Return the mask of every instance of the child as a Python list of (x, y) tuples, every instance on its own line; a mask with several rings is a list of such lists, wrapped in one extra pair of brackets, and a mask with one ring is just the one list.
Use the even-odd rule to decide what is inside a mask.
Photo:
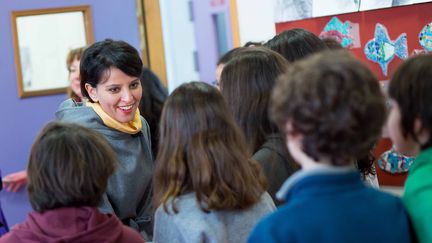
[[(366, 184), (370, 186), (378, 189), (379, 188), (379, 184), (374, 163), (375, 158), (373, 154), (373, 151), (370, 151), (367, 155), (360, 158), (356, 160), (356, 165), (360, 173), (362, 179)], [(343, 50), (343, 48), (341, 44), (335, 39), (330, 37), (322, 39), (322, 40), (329, 50)]]
[(406, 156), (415, 156), (419, 154), (409, 171), (408, 177), (405, 184), (405, 192), (403, 198), (414, 227), (419, 242), (432, 242), (432, 229), (430, 222), (432, 215), (432, 147), (431, 135), (432, 123), (432, 101), (431, 97), (432, 85), (432, 54), (413, 57), (402, 64), (395, 73), (389, 85), (389, 94), (392, 106), (387, 125), (390, 138), (393, 142), (396, 150)]
[(117, 165), (116, 156), (108, 143), (103, 137), (93, 130), (76, 125), (54, 122), (47, 125), (40, 134), (33, 145), (28, 164), (28, 197), (35, 212), (31, 212), (25, 222), (12, 228), (8, 234), (0, 238), (0, 243), (16, 242), (144, 242), (138, 232), (123, 225), (121, 221), (113, 215), (100, 213), (97, 208), (106, 189), (108, 177), (113, 173)]
[(265, 174), (269, 183), (268, 192), (278, 206), (283, 202), (276, 200), (276, 192), (287, 178), (299, 169), (297, 165), (290, 156), (285, 145), (286, 144), (277, 126), (270, 119), (268, 110), (271, 92), (278, 76), (285, 72), (289, 65), (287, 61), (279, 54), (264, 47), (239, 48), (235, 53), (235, 57), (225, 64), (220, 81), (220, 89), (231, 110), (235, 120), (245, 136), (249, 147), (253, 154), (253, 158), (259, 163)]
[(155, 192), (155, 204), (158, 208), (155, 214), (154, 242), (245, 242), (252, 229), (261, 217), (274, 210), (275, 206), (271, 198), (265, 190), (265, 180), (257, 163), (250, 159), (250, 155), (242, 135), (229, 111), (227, 104), (217, 89), (211, 85), (199, 82), (193, 82), (179, 86), (168, 98), (163, 109), (161, 120), (159, 150), (157, 158), (154, 178)]
[(249, 242), (350, 242), (354, 243), (375, 242), (410, 242), (408, 219), (401, 200), (395, 197), (366, 186), (361, 180), (359, 173), (355, 166), (355, 160), (367, 154), (380, 135), (385, 118), (385, 106), (378, 82), (372, 73), (361, 63), (343, 51), (324, 52), (293, 64), (285, 75), (281, 77), (272, 94), (271, 107), (272, 118), (279, 126), (287, 138), (287, 147), (295, 160), (303, 168), (286, 181), (277, 196), (284, 198), (287, 203), (274, 213), (260, 222), (250, 237)]

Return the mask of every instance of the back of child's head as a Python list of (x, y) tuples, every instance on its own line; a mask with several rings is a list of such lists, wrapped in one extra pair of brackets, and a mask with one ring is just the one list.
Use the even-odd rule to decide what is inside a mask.
[(223, 70), (225, 65), (231, 60), (235, 57), (237, 52), (243, 48), (239, 47), (236, 47), (238, 48), (234, 48), (227, 52), (221, 57), (220, 58), (217, 63), (216, 74), (216, 79), (214, 82), (214, 86), (215, 84), (217, 88), (218, 87), (220, 86), (220, 82), (221, 74)]
[(307, 30), (299, 28), (292, 29), (286, 30), (278, 34), (263, 45), (268, 48), (279, 53), (283, 56), (290, 62), (297, 61), (306, 57), (310, 55), (321, 51), (327, 49), (327, 47), (323, 41), (317, 36), (311, 32)]
[(432, 128), (432, 101), (431, 97), (432, 85), (432, 54), (416, 56), (401, 64), (393, 76), (389, 85), (388, 93), (391, 99), (395, 101), (400, 109), (401, 121), (400, 127), (402, 131), (402, 135), (406, 138), (409, 136), (418, 142), (417, 132), (415, 128), (415, 121), (417, 120), (421, 122), (421, 130), (429, 132), (429, 141), (419, 145), (424, 149), (432, 145), (432, 138), (431, 134)]
[(270, 120), (268, 114), (268, 108), (271, 92), (278, 76), (286, 71), (289, 64), (281, 55), (273, 51), (263, 47), (249, 47), (238, 50), (235, 57), (226, 64), (222, 73), (220, 85), (222, 95), (227, 101), (237, 123), (244, 133), (253, 153), (264, 143), (267, 135), (278, 132), (277, 128)]
[[(154, 176), (155, 194), (155, 206), (162, 205), (167, 211), (166, 202), (188, 192), (194, 192), (202, 210), (235, 209), (247, 208), (258, 200), (265, 189), (265, 183), (258, 165), (250, 159), (251, 154), (246, 147), (243, 135), (237, 127), (226, 103), (218, 90), (210, 85), (200, 82), (194, 82), (180, 85), (168, 98), (163, 108), (160, 126), (159, 152), (157, 156)], [(174, 203), (172, 211), (177, 212)]]
[(116, 156), (109, 144), (103, 137), (93, 130), (78, 125), (56, 122), (52, 122), (45, 126), (33, 144), (28, 164), (28, 193), (30, 202), (34, 210), (39, 212), (64, 207), (98, 206), (106, 189), (108, 177), (113, 173), (117, 165)]
[[(320, 53), (292, 65), (287, 73), (279, 79), (272, 95), (271, 106), (271, 114), (273, 119), (285, 133), (298, 132), (303, 136), (302, 149), (307, 155), (317, 161), (323, 158), (329, 159), (333, 165), (340, 166), (352, 163), (356, 159), (366, 155), (380, 136), (386, 113), (384, 99), (377, 80), (371, 71), (363, 64), (356, 60), (347, 51), (328, 51)], [(292, 130), (288, 131), (287, 126), (288, 122), (292, 126)]]
[(338, 50), (343, 49), (343, 47), (335, 38), (329, 37), (327, 37), (322, 39), (323, 43), (327, 46), (328, 49), (333, 50)]
[(236, 56), (236, 52), (241, 49), (242, 49), (242, 47), (238, 47), (230, 50), (220, 57), (220, 58), (217, 63), (217, 65), (224, 65), (234, 58)]

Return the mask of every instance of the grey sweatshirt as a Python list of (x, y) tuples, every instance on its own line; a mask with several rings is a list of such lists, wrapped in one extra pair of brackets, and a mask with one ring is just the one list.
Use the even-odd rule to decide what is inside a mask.
[(204, 212), (200, 209), (196, 200), (195, 193), (190, 193), (183, 195), (176, 199), (176, 208), (179, 210), (177, 214), (172, 213), (170, 204), (167, 205), (170, 213), (166, 213), (160, 205), (155, 214), (154, 243), (164, 243), (168, 242), (173, 243), (199, 243), (203, 242), (210, 243), (227, 243), (231, 242), (236, 243), (246, 242), (250, 233), (259, 220), (264, 216), (274, 211), (275, 206), (269, 194), (265, 192), (257, 203), (248, 209), (242, 210), (226, 210), (212, 211), (209, 213)]
[(119, 165), (113, 175), (109, 178), (106, 192), (102, 203), (99, 208), (104, 213), (113, 213), (117, 215), (123, 223), (137, 229), (143, 234), (144, 238), (149, 239), (152, 233), (152, 217), (151, 212), (152, 184), (153, 160), (151, 152), (150, 131), (147, 123), (141, 116), (142, 124), (142, 131), (134, 136), (105, 126), (100, 117), (95, 113), (93, 109), (81, 103), (76, 103), (70, 99), (62, 103), (56, 113), (57, 119), (66, 122), (75, 123), (95, 130), (104, 136), (111, 145), (118, 157)]

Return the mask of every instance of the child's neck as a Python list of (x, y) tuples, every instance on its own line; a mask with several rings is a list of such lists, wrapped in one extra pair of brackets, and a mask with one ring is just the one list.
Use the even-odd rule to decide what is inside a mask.
[(332, 167), (330, 160), (326, 159), (320, 159), (317, 161), (307, 156), (303, 156), (300, 161), (297, 162), (301, 165), (301, 166), (303, 170), (310, 170), (325, 167)]

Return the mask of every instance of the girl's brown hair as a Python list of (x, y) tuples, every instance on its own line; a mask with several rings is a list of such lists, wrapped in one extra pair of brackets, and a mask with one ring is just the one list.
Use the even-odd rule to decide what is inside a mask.
[(109, 144), (104, 137), (95, 131), (75, 124), (56, 122), (52, 122), (45, 126), (37, 138), (32, 147), (27, 168), (28, 176), (28, 192), (29, 200), (34, 210), (39, 212), (64, 207), (98, 206), (106, 189), (108, 179), (116, 169), (118, 163), (116, 155)]
[(228, 209), (243, 209), (249, 207), (259, 200), (266, 187), (266, 183), (258, 164), (250, 159), (251, 155), (246, 145), (242, 134), (236, 125), (223, 98), (217, 89), (205, 83), (199, 82), (193, 82), (179, 86), (168, 98), (163, 109), (161, 118), (159, 148), (154, 176), (155, 193), (154, 200), (156, 207), (163, 205), (165, 211), (168, 212), (167, 203), (172, 201), (172, 210), (177, 213), (174, 199), (183, 194), (190, 192), (195, 192), (197, 201), (203, 211)]
[(263, 47), (250, 47), (246, 48), (242, 48), (236, 51), (236, 56), (225, 65), (221, 77), (220, 83), (222, 95), (226, 100), (238, 125), (242, 130), (250, 148), (254, 154), (264, 143), (267, 135), (279, 132), (277, 126), (270, 120), (268, 110), (270, 95), (274, 85), (278, 76), (284, 73), (288, 67), (288, 62), (279, 54), (273, 51)]

